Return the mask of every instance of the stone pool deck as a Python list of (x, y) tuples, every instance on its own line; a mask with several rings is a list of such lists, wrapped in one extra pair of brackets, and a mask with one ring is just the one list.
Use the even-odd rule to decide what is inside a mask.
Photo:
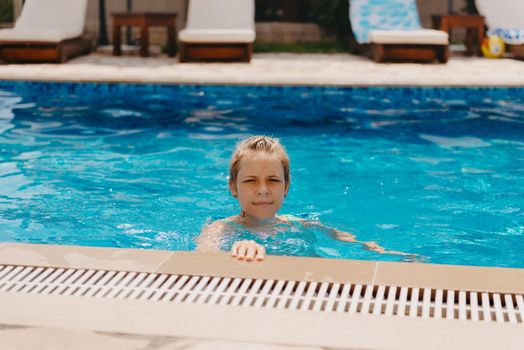
[[(520, 349), (524, 342), (523, 319), (524, 269), (510, 269), (422, 264), (268, 256), (264, 262), (244, 263), (238, 262), (225, 253), (203, 254), (184, 252), (0, 243), (0, 349), (5, 350), (45, 349), (274, 349), (507, 349)], [(491, 320), (460, 319), (460, 307), (449, 314), (434, 317), (434, 310), (425, 314), (422, 297), (412, 297), (419, 286), (425, 291), (452, 290), (475, 291), (489, 295), (497, 305), (495, 294), (520, 298), (520, 316), (512, 322), (508, 318), (510, 308)], [(406, 313), (392, 315), (375, 306), (379, 296), (372, 296), (367, 286), (397, 286), (410, 289), (410, 299), (417, 307), (406, 306)], [(345, 293), (335, 294), (327, 291), (349, 283), (354, 287), (362, 285), (362, 298), (352, 296), (344, 312), (338, 308)], [(274, 282), (273, 287), (255, 295), (243, 287), (255, 288), (257, 281)], [(297, 307), (291, 306), (296, 298), (289, 294), (301, 294)], [(313, 287), (300, 292), (302, 283)], [(299, 284), (283, 286), (285, 281), (295, 281)], [(437, 309), (439, 303), (431, 303), (431, 309)], [(478, 304), (479, 311), (487, 305)]]
[(186, 84), (249, 84), (288, 85), (325, 85), (342, 86), (393, 85), (495, 86), (524, 86), (524, 61), (509, 59), (492, 59), (473, 57), (452, 57), (447, 64), (439, 64), (393, 63), (377, 64), (367, 58), (348, 54), (255, 54), (251, 63), (213, 63), (209, 64), (189, 63), (180, 64), (176, 59), (161, 56), (146, 58), (131, 56), (115, 57), (108, 55), (95, 53), (90, 55), (77, 58), (63, 64), (35, 64), (31, 65), (17, 64), (0, 64), (0, 79), (9, 80), (95, 81), (161, 83)]

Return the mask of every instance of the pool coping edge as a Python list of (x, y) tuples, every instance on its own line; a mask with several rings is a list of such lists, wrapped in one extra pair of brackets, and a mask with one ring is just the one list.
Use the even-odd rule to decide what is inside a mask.
[(262, 262), (239, 262), (225, 253), (202, 253), (182, 251), (172, 251), (56, 245), (49, 245), (0, 242), (0, 264), (12, 265), (129, 271), (153, 273), (179, 274), (226, 277), (324, 282), (337, 283), (351, 283), (424, 288), (463, 290), (496, 293), (509, 293), (524, 294), (524, 269), (510, 268), (392, 262), (276, 256), (269, 256)]

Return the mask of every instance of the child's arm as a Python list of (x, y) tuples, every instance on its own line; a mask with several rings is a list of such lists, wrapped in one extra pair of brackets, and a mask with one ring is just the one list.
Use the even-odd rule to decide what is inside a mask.
[[(221, 247), (222, 237), (226, 234), (227, 224), (220, 221), (217, 221), (205, 226), (202, 230), (200, 235), (195, 240), (197, 245), (196, 252), (216, 252), (221, 251)], [(255, 260), (260, 261), (264, 260), (265, 256), (265, 248), (261, 245), (251, 240), (241, 240), (234, 243), (230, 251), (231, 255), (239, 260), (251, 261)]]
[(406, 256), (415, 256), (415, 254), (411, 254), (397, 251), (390, 251), (386, 250), (381, 246), (374, 242), (366, 242), (358, 241), (355, 235), (333, 228), (326, 226), (321, 223), (317, 221), (310, 221), (302, 220), (305, 226), (312, 226), (320, 228), (326, 232), (329, 236), (335, 239), (346, 242), (354, 243), (358, 243), (363, 245), (365, 249), (376, 252), (382, 254), (388, 254)]
[(224, 234), (224, 222), (216, 221), (204, 226), (199, 236), (194, 239), (197, 244), (196, 252), (215, 252), (220, 251), (220, 246), (221, 238)]

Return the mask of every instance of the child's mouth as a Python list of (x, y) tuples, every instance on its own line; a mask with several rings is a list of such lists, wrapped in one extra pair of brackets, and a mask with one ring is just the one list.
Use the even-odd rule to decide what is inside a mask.
[(273, 204), (273, 202), (253, 202), (253, 205), (260, 206), (268, 206)]

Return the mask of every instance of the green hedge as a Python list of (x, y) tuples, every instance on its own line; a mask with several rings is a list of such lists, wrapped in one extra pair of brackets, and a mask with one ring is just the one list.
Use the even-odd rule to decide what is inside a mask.
[(476, 7), (475, 0), (466, 0), (465, 3), (465, 7), (461, 9), (467, 13), (476, 15), (478, 14), (478, 10)]
[(13, 22), (13, 1), (11, 0), (0, 0), (0, 23), (4, 22)]
[(310, 7), (312, 11), (313, 19), (317, 24), (329, 34), (334, 35), (342, 44), (347, 44), (347, 39), (350, 34), (349, 11), (349, 2), (346, 0), (310, 0)]
[(286, 52), (291, 53), (341, 53), (348, 52), (347, 47), (340, 42), (325, 41), (323, 42), (299, 43), (261, 43), (255, 41), (254, 46), (254, 52), (261, 53)]

